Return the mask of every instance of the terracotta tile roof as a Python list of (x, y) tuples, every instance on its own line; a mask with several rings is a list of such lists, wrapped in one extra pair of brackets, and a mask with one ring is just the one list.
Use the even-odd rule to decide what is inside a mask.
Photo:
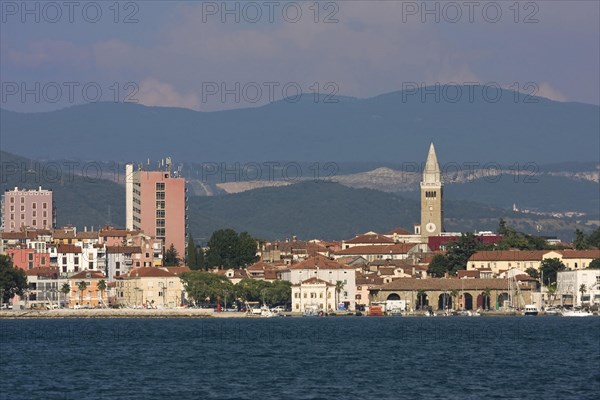
[(139, 232), (137, 231), (130, 231), (123, 229), (105, 229), (107, 230), (102, 230), (99, 232), (99, 236), (106, 237), (127, 237), (129, 233), (130, 234), (134, 234)]
[(380, 285), (384, 283), (384, 279), (376, 274), (377, 273), (368, 274), (366, 275), (361, 273), (357, 273), (356, 278), (356, 285)]
[(27, 236), (25, 232), (0, 232), (0, 236), (2, 239), (9, 240), (23, 240), (27, 239)]
[(378, 269), (378, 272), (380, 276), (387, 276), (392, 275), (392, 276), (396, 273), (394, 272), (395, 268), (393, 267), (382, 267)]
[(374, 260), (370, 262), (369, 261), (369, 266), (384, 267), (389, 266), (407, 268), (412, 268), (413, 266), (411, 263), (406, 260), (402, 260), (394, 259), (391, 260), (387, 259), (377, 259), (379, 260)]
[(263, 277), (266, 280), (277, 280), (277, 278), (278, 270), (274, 269), (270, 269), (272, 270), (266, 270)]
[(340, 263), (348, 265), (356, 261), (363, 260), (362, 263), (368, 262), (365, 259), (360, 256), (343, 256), (345, 257), (336, 258), (336, 261)]
[(356, 246), (349, 248), (341, 250), (335, 253), (336, 256), (341, 255), (367, 255), (380, 254), (384, 255), (395, 254), (406, 254), (417, 245), (413, 243), (397, 243), (399, 244), (381, 245), (376, 245)]
[(106, 250), (108, 254), (135, 254), (142, 253), (141, 247), (137, 246), (108, 246), (107, 245)]
[(344, 243), (349, 244), (358, 244), (367, 243), (371, 244), (380, 243), (389, 243), (391, 244), (395, 242), (386, 236), (378, 234), (363, 234), (344, 242)]
[(127, 274), (122, 275), (116, 278), (119, 279), (119, 278), (124, 279), (134, 279), (138, 278), (159, 277), (176, 277), (176, 274), (167, 270), (163, 268), (155, 267), (138, 267), (133, 269)]
[(37, 267), (29, 270), (26, 270), (25, 272), (27, 276), (34, 276), (50, 278), (58, 278), (59, 273), (59, 269), (57, 268), (43, 267)]
[(59, 244), (57, 247), (57, 253), (63, 253), (61, 254), (69, 253), (73, 253), (77, 254), (82, 253), (82, 251), (81, 247), (71, 244)]
[(408, 278), (406, 279), (397, 279), (380, 287), (380, 289), (388, 291), (393, 290), (450, 290), (454, 289), (461, 290), (483, 290), (487, 288), (494, 290), (509, 290), (509, 284), (507, 279), (474, 279), (436, 278), (418, 279)]
[(466, 278), (479, 278), (480, 276), (480, 270), (458, 270), (457, 272), (457, 276), (459, 279)]
[(301, 262), (293, 265), (289, 267), (290, 270), (309, 269), (355, 269), (352, 267), (350, 267), (328, 258), (321, 255), (312, 256)]
[(70, 280), (85, 279), (104, 279), (105, 277), (104, 273), (99, 271), (87, 270), (89, 271), (82, 271), (78, 273), (73, 275), (69, 278)]
[[(302, 284), (324, 284), (327, 286), (335, 286), (335, 285), (324, 280), (314, 277), (302, 281)], [(297, 286), (299, 285), (294, 285)]]
[(600, 249), (593, 250), (560, 250), (559, 253), (561, 253), (564, 258), (568, 259), (591, 258), (591, 259), (600, 258)]
[(76, 238), (79, 239), (98, 239), (99, 235), (98, 232), (91, 232), (87, 231), (89, 232), (79, 232), (76, 234)]
[(544, 255), (548, 253), (548, 250), (531, 250), (527, 251), (511, 250), (499, 250), (493, 251), (481, 251), (477, 252), (470, 257), (468, 261), (470, 262), (475, 261), (541, 261)]
[(260, 261), (252, 265), (247, 268), (247, 271), (264, 271), (274, 269), (274, 266), (265, 262)]
[(60, 229), (55, 229), (52, 234), (53, 239), (74, 239), (75, 237), (75, 233), (73, 229), (71, 228), (64, 228)]
[(185, 266), (170, 266), (165, 268), (172, 273), (178, 276), (186, 272), (190, 272), (191, 270), (189, 267)]
[(400, 235), (412, 235), (413, 233), (401, 227), (397, 227), (385, 233), (385, 235), (395, 235), (393, 234)]

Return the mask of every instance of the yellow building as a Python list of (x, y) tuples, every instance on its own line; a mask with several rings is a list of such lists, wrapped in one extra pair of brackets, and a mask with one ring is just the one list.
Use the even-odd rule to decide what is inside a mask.
[(133, 268), (128, 274), (117, 277), (115, 290), (117, 304), (129, 307), (154, 308), (172, 308), (180, 306), (182, 302), (183, 292), (183, 285), (176, 271), (170, 271), (166, 268), (146, 267)]
[(467, 263), (467, 270), (486, 269), (491, 269), (494, 274), (498, 274), (505, 271), (516, 268), (523, 271), (529, 268), (540, 269), (541, 263), (544, 259), (556, 258), (562, 261), (567, 269), (586, 269), (594, 258), (600, 258), (600, 250), (536, 250), (530, 251), (514, 250), (493, 251), (481, 251), (477, 252), (470, 257)]

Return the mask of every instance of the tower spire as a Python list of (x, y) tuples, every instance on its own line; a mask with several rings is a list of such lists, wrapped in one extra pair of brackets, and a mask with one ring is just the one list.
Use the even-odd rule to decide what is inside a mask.
[(422, 181), (423, 185), (430, 185), (432, 184), (437, 185), (441, 185), (441, 173), (434, 146), (433, 142), (431, 142), (427, 158), (423, 172)]

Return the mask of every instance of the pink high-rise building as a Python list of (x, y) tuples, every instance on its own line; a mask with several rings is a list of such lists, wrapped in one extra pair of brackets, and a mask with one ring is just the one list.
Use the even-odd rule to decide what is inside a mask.
[(139, 168), (135, 172), (132, 164), (126, 164), (126, 228), (130, 230), (141, 230), (146, 234), (154, 237), (163, 241), (165, 251), (173, 244), (179, 255), (183, 259), (186, 253), (186, 200), (185, 179), (177, 176), (171, 172), (170, 163), (168, 158), (166, 170), (162, 171), (146, 171)]
[(22, 228), (45, 229), (52, 229), (55, 225), (55, 211), (53, 205), (53, 195), (51, 190), (45, 190), (40, 187), (36, 190), (27, 190), (16, 187), (12, 190), (8, 190), (4, 193), (2, 201), (2, 226), (4, 232), (19, 232)]

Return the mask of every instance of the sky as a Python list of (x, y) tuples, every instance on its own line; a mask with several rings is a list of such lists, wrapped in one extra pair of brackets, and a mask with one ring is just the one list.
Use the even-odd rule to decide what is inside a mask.
[(181, 107), (201, 111), (212, 111), (260, 105), (302, 92), (367, 98), (409, 87), (439, 84), (493, 84), (556, 100), (600, 104), (600, 1), (471, 2), (351, 1), (255, 1), (150, 1), (0, 2), (0, 107), (21, 112), (49, 111), (73, 105), (98, 101), (129, 101), (154, 106)]

